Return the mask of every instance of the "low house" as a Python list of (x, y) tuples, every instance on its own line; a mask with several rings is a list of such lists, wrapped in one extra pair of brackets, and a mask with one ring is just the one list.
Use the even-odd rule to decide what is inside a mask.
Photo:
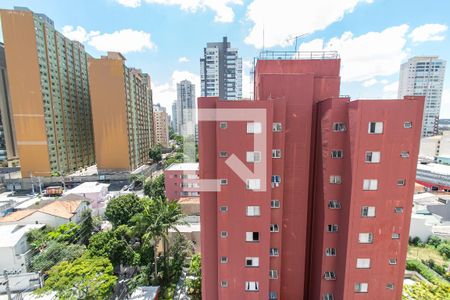
[(89, 202), (82, 200), (56, 200), (39, 208), (19, 210), (12, 213), (0, 219), (0, 225), (11, 224), (19, 225), (36, 224), (44, 224), (53, 227), (57, 227), (63, 224), (70, 222), (78, 223), (81, 219), (82, 214), (89, 206)]
[(128, 297), (128, 299), (137, 300), (158, 300), (158, 294), (160, 289), (159, 286), (140, 286), (142, 287), (137, 287), (134, 291), (131, 296)]
[(108, 190), (109, 184), (102, 183), (96, 182), (85, 182), (72, 189), (67, 191), (62, 198), (66, 198), (70, 195), (74, 195), (83, 197), (88, 199), (91, 203), (91, 207), (96, 215), (103, 215), (106, 206), (106, 202), (108, 197)]
[(29, 250), (29, 246), (27, 242), (27, 234), (30, 230), (43, 228), (46, 225), (42, 224), (16, 225), (0, 225), (0, 270), (5, 270), (8, 272), (26, 272), (27, 253)]
[(178, 200), (178, 202), (184, 215), (189, 216), (200, 216), (200, 198), (198, 197), (183, 197)]

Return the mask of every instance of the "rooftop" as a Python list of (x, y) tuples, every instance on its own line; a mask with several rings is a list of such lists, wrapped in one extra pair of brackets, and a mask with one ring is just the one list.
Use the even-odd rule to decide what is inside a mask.
[(33, 224), (29, 225), (1, 225), (0, 228), (0, 237), (1, 235), (0, 244), (0, 248), (7, 247), (12, 247), (16, 245), (25, 234), (31, 230), (35, 229), (42, 228), (46, 225), (43, 224)]
[(199, 169), (199, 163), (181, 163), (177, 164), (173, 164), (169, 166), (166, 170), (169, 171), (198, 171)]
[(339, 55), (337, 51), (271, 51), (265, 50), (267, 51), (261, 51), (259, 55), (258, 60), (311, 60), (332, 59), (339, 59)]
[(96, 182), (85, 182), (70, 190), (65, 193), (68, 194), (80, 194), (97, 193), (102, 192), (105, 187), (108, 188), (109, 184), (102, 183)]
[(421, 205), (432, 205), (430, 204), (437, 205), (444, 205), (444, 204), (438, 201), (438, 197), (436, 195), (429, 193), (422, 193), (420, 194), (415, 194), (413, 198), (413, 202), (416, 204)]
[(139, 300), (151, 300), (156, 299), (157, 295), (159, 291), (159, 286), (140, 286), (142, 287), (137, 287), (136, 289), (128, 299)]
[(419, 164), (417, 165), (417, 169), (423, 171), (437, 174), (441, 175), (450, 176), (450, 165), (445, 165), (433, 163), (428, 163), (430, 164)]

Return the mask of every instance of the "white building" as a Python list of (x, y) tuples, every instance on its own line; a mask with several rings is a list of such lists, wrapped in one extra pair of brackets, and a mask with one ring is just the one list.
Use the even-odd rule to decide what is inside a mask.
[(196, 114), (195, 89), (195, 85), (188, 80), (184, 80), (176, 84), (177, 86), (176, 115), (176, 128), (174, 128), (175, 132), (184, 136), (188, 134), (194, 135), (195, 133)]
[(89, 202), (82, 200), (56, 200), (39, 208), (33, 209), (33, 208), (18, 210), (0, 219), (0, 225), (16, 225), (39, 224), (44, 224), (54, 228), (66, 223), (71, 222), (79, 223), (82, 217), (82, 213), (89, 207)]
[(436, 56), (417, 56), (411, 58), (406, 62), (401, 65), (398, 97), (402, 98), (409, 95), (413, 96), (417, 95), (426, 96), (423, 121), (422, 136), (432, 136), (438, 134), (438, 125), (444, 81), (446, 62)]
[(9, 272), (26, 272), (27, 251), (29, 250), (29, 246), (27, 242), (27, 238), (26, 234), (31, 230), (45, 227), (45, 224), (34, 224), (30, 225), (0, 225), (0, 271), (6, 270)]
[[(426, 137), (421, 139), (419, 158), (422, 159), (437, 160), (435, 161), (439, 162), (439, 158), (446, 158), (444, 157), (450, 158), (450, 131), (444, 131), (442, 135), (438, 135), (431, 137)], [(445, 163), (444, 161), (439, 163)]]
[(226, 37), (224, 37), (222, 42), (208, 43), (206, 48), (204, 48), (204, 57), (200, 59), (201, 93), (203, 97), (208, 96), (215, 96), (225, 100), (238, 100), (242, 98), (242, 59), (238, 55), (238, 51), (236, 48), (232, 48)]
[[(85, 182), (70, 190), (69, 190), (64, 194), (63, 199), (78, 199), (78, 200), (82, 199), (90, 201), (91, 206), (93, 210), (96, 215), (103, 215), (106, 205), (108, 198), (108, 190), (109, 184), (102, 183), (96, 182)], [(73, 196), (79, 196), (77, 198)]]

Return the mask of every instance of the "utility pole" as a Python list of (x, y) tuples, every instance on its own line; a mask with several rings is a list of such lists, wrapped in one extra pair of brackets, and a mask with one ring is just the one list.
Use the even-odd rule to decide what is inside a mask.
[(8, 273), (5, 269), (3, 273), (3, 274), (5, 281), (6, 291), (8, 298), (8, 300), (12, 300), (11, 293), (9, 285)]

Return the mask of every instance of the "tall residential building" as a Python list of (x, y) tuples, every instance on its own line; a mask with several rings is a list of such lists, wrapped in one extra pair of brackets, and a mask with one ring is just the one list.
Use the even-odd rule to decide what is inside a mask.
[(177, 84), (177, 90), (176, 113), (177, 113), (176, 120), (177, 133), (184, 136), (188, 134), (194, 134), (194, 127), (196, 120), (196, 116), (195, 112), (196, 108), (195, 97), (195, 85), (187, 80), (183, 80)]
[(15, 137), (15, 133), (13, 129), (13, 123), (11, 107), (11, 99), (8, 84), (7, 70), (4, 47), (4, 43), (0, 43), (0, 111), (1, 115), (0, 126), (0, 161), (8, 161), (8, 165), (11, 166), (16, 163), (18, 158), (16, 141)]
[(201, 91), (201, 96), (216, 96), (221, 99), (230, 100), (237, 100), (242, 98), (242, 59), (238, 55), (238, 49), (232, 48), (226, 37), (224, 37), (222, 42), (207, 43), (207, 47), (204, 50), (204, 57), (200, 59)]
[(169, 117), (166, 111), (166, 108), (161, 106), (160, 104), (155, 104), (157, 105), (153, 105), (154, 130), (155, 138), (155, 144), (159, 144), (166, 148), (170, 147), (169, 146)]
[(175, 100), (172, 104), (172, 109), (171, 122), (170, 124), (172, 128), (175, 133), (179, 134), (179, 133), (177, 129), (177, 100)]
[(446, 64), (446, 61), (441, 59), (437, 56), (417, 56), (411, 58), (406, 62), (401, 65), (399, 85), (399, 89), (398, 94), (399, 98), (409, 95), (415, 95), (425, 96), (425, 103), (423, 120), (422, 137), (432, 136), (438, 134), (438, 127), (441, 104), (444, 81)]
[(91, 109), (87, 68), (87, 55), (82, 44), (68, 39), (54, 28), (53, 21), (42, 14), (36, 14), (24, 8), (15, 8), (15, 10), (0, 10), (1, 21), (5, 46), (7, 68), (13, 116), (13, 121), (20, 160), (22, 177), (37, 176), (49, 176), (55, 173), (66, 173), (95, 163)]
[(97, 167), (100, 171), (127, 170), (134, 170), (148, 161), (148, 154), (152, 144), (152, 136), (153, 126), (151, 117), (153, 108), (151, 96), (150, 77), (138, 69), (130, 68), (125, 65), (125, 57), (116, 52), (108, 52), (107, 56), (103, 56), (99, 59), (88, 59), (89, 80), (91, 91), (91, 99), (94, 130), (96, 159)]
[[(201, 192), (202, 294), (204, 299), (280, 299), (284, 300), (319, 299), (333, 300), (356, 299), (401, 299), (416, 169), (424, 98), (419, 96), (406, 97), (400, 100), (352, 100), (340, 97), (340, 61), (336, 53), (321, 53), (316, 60), (309, 52), (304, 59), (281, 60), (266, 53), (257, 61), (255, 73), (255, 101), (223, 101), (216, 97), (199, 98), (199, 135), (200, 179), (216, 179), (220, 188), (218, 192)], [(211, 109), (216, 109), (217, 120), (211, 119)], [(287, 53), (286, 57), (293, 57), (292, 53)]]

